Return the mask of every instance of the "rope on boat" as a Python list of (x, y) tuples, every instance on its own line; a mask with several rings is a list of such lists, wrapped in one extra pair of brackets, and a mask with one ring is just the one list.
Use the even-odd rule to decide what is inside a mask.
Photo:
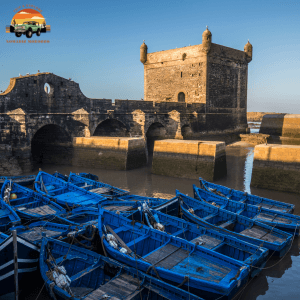
[(184, 280), (182, 281), (183, 282), (176, 286), (179, 288), (182, 286), (187, 282), (189, 282), (189, 276), (184, 276)]

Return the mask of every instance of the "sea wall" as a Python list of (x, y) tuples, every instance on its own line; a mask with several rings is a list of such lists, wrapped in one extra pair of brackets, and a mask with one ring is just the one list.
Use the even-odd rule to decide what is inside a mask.
[(72, 164), (76, 166), (81, 166), (106, 169), (121, 170), (128, 170), (144, 166), (147, 162), (147, 157), (146, 153), (145, 140), (142, 138), (110, 137), (75, 137), (73, 140), (73, 151)]
[(250, 122), (248, 121), (257, 122), (261, 122), (263, 118), (265, 115), (269, 115), (273, 114), (282, 115), (283, 113), (267, 112), (247, 112), (247, 121)]
[(268, 189), (300, 193), (300, 146), (292, 145), (285, 145), (270, 144), (266, 145), (261, 145), (255, 146), (254, 155), (254, 159), (252, 175), (251, 186)]
[(176, 177), (197, 179), (200, 177), (210, 181), (223, 177), (227, 174), (226, 159), (225, 142), (207, 141), (181, 140), (162, 140), (160, 141), (155, 141), (152, 166), (152, 173), (162, 175)]
[(265, 115), (262, 120), (260, 131), (260, 133), (269, 134), (271, 135), (287, 137), (292, 138), (300, 138), (300, 115), (296, 114), (273, 114), (269, 115)]

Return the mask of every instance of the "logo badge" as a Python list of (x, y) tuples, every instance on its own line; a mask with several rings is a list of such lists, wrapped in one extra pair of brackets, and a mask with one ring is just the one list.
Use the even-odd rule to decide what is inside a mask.
[(46, 20), (40, 12), (34, 9), (22, 9), (16, 13), (13, 17), (9, 26), (6, 26), (6, 33), (13, 33), (18, 39), (23, 35), (30, 39), (35, 35), (38, 37), (43, 36), (46, 32), (50, 32), (50, 25), (46, 25)]

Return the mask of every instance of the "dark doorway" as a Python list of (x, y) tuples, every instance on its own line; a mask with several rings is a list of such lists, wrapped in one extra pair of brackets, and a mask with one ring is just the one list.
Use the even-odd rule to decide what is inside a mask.
[(43, 163), (66, 164), (70, 164), (71, 159), (72, 143), (72, 139), (70, 135), (61, 127), (57, 125), (52, 124), (44, 126), (37, 131), (33, 137), (31, 143), (31, 150), (33, 165), (35, 166)]
[(154, 122), (148, 129), (146, 134), (147, 142), (147, 146), (149, 158), (153, 156), (153, 152), (155, 140), (165, 139), (166, 137), (166, 130), (164, 126), (160, 123), (158, 122)]
[(178, 102), (185, 102), (185, 94), (182, 92), (181, 91), (178, 95)]
[(96, 129), (94, 133), (94, 136), (101, 136), (120, 137), (129, 137), (130, 135), (128, 130), (125, 125), (121, 122), (115, 119), (107, 119), (99, 124)]
[(184, 125), (183, 127), (182, 125), (181, 132), (182, 135), (184, 140), (187, 140), (192, 138), (193, 134), (193, 132), (190, 126), (186, 125)]

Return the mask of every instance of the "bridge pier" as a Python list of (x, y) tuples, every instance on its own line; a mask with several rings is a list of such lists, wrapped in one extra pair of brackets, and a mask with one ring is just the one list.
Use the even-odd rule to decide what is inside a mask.
[(91, 137), (87, 138), (83, 137), (75, 137), (73, 140), (73, 152), (72, 165), (77, 166), (81, 166), (93, 168), (120, 170), (128, 170), (144, 166), (146, 165), (147, 161), (145, 142), (144, 138), (114, 137), (102, 137), (99, 136), (95, 137)]

